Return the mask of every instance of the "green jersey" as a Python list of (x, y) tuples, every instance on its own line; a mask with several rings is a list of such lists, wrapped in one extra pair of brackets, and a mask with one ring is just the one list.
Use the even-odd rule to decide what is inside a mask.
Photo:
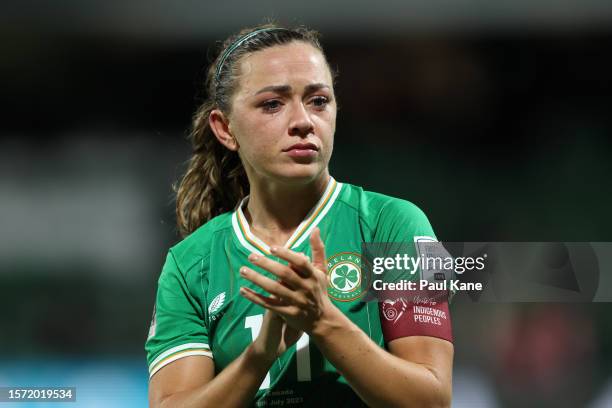
[[(159, 281), (153, 319), (145, 348), (151, 377), (164, 366), (185, 356), (202, 355), (213, 359), (216, 373), (221, 371), (240, 355), (259, 333), (265, 309), (248, 301), (239, 294), (239, 288), (244, 285), (260, 292), (260, 288), (239, 276), (239, 267), (248, 266), (267, 276), (275, 278), (272, 274), (251, 264), (247, 258), (250, 253), (257, 253), (281, 261), (271, 255), (267, 244), (252, 234), (242, 210), (244, 202), (235, 211), (215, 217), (169, 250)], [(334, 304), (380, 347), (386, 347), (377, 302), (363, 302), (361, 247), (363, 242), (414, 242), (416, 237), (435, 237), (425, 214), (410, 202), (367, 191), (354, 185), (340, 183), (331, 178), (323, 195), (284, 246), (311, 256), (309, 237), (315, 227), (319, 226), (326, 251), (329, 280), (328, 294)], [(260, 387), (253, 402), (255, 406), (287, 405), (310, 406), (358, 406), (363, 404), (345, 380), (309, 339), (305, 333), (297, 343), (276, 360)]]

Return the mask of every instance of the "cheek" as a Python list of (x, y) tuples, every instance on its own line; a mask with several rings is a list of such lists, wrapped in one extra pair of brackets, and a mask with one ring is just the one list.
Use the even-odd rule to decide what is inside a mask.
[(256, 149), (259, 147), (268, 145), (278, 138), (277, 134), (282, 126), (280, 126), (280, 119), (266, 117), (258, 115), (253, 115), (243, 114), (240, 123), (236, 125), (235, 131), (235, 135), (241, 146), (250, 150)]
[(318, 117), (317, 126), (319, 128), (321, 137), (326, 144), (331, 144), (333, 141), (335, 131), (335, 127), (336, 117), (335, 112), (330, 112), (322, 115)]
[(280, 126), (272, 120), (263, 120), (252, 120), (236, 129), (236, 136), (239, 142), (241, 156), (249, 162), (253, 164), (257, 163), (265, 165), (271, 161), (279, 141), (282, 135), (282, 126)]
[(282, 122), (282, 119), (278, 118), (272, 119), (266, 118), (263, 120), (261, 119), (253, 124), (254, 125), (252, 129), (250, 129), (250, 136), (251, 150), (257, 153), (261, 159), (259, 160), (264, 160), (274, 155), (274, 152), (278, 150), (280, 144), (286, 131), (286, 128)]

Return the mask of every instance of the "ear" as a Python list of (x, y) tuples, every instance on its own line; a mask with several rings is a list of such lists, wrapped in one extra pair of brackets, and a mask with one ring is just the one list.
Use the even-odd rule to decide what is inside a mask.
[(218, 109), (211, 110), (209, 117), (209, 124), (211, 129), (219, 142), (227, 148), (232, 151), (237, 151), (239, 146), (237, 141), (231, 132), (228, 119), (222, 111)]

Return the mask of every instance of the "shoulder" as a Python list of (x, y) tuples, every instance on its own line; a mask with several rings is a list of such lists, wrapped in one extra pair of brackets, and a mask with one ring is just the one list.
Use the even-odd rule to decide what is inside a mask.
[(427, 218), (424, 212), (416, 205), (411, 201), (371, 191), (364, 190), (362, 187), (346, 183), (344, 183), (344, 187), (339, 200), (349, 206), (360, 212), (362, 216), (370, 220), (374, 220), (378, 221), (382, 218), (390, 218), (400, 217), (406, 220), (417, 220)]
[(423, 210), (411, 201), (375, 192), (365, 190), (361, 187), (345, 183), (342, 193), (339, 198), (341, 202), (358, 212), (361, 222), (366, 223), (374, 233), (374, 237), (383, 240), (389, 240), (410, 235), (421, 235), (434, 236), (428, 219)]
[(170, 248), (170, 256), (172, 256), (180, 269), (186, 270), (203, 261), (207, 262), (210, 257), (213, 242), (217, 239), (218, 235), (224, 233), (232, 228), (231, 222), (232, 213), (228, 212), (220, 215), (208, 221), (182, 240)]

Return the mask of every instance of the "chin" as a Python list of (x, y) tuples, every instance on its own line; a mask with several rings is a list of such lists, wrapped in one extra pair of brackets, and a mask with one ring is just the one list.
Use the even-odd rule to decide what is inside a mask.
[(313, 163), (311, 164), (294, 164), (290, 166), (283, 166), (283, 168), (276, 171), (272, 172), (273, 176), (272, 177), (280, 181), (281, 180), (285, 182), (304, 183), (310, 182), (318, 178), (324, 170), (319, 163)]

